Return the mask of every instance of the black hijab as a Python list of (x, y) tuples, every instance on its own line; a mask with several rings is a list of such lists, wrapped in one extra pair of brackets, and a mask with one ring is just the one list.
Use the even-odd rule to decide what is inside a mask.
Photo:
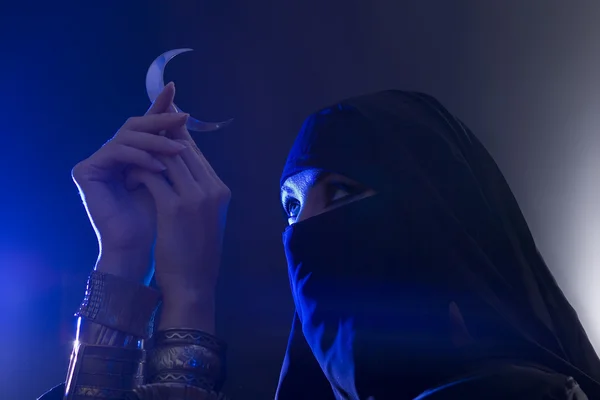
[[(387, 398), (412, 398), (425, 390), (474, 371), (480, 364), (497, 360), (519, 360), (535, 362), (575, 378), (592, 399), (599, 394), (600, 362), (577, 316), (542, 259), (514, 196), (491, 156), (469, 129), (432, 97), (418, 92), (387, 91), (346, 100), (312, 115), (305, 122), (285, 165), (281, 181), (310, 167), (340, 173), (376, 190), (378, 194), (289, 226), (283, 236), (296, 312), (277, 395), (278, 399)], [(448, 305), (457, 304), (472, 341), (459, 348), (453, 340)]]

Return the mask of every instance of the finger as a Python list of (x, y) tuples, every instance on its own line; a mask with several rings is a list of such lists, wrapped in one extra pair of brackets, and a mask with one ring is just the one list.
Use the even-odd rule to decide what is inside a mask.
[(165, 137), (160, 136), (149, 133), (127, 130), (121, 130), (111, 142), (114, 142), (133, 147), (150, 152), (153, 152), (172, 155), (180, 152), (187, 147), (183, 144)]
[(152, 133), (157, 133), (163, 130), (169, 130), (184, 125), (189, 115), (180, 113), (177, 114), (165, 113), (159, 114), (152, 114), (139, 117), (132, 117), (127, 120), (121, 129)]
[(148, 110), (145, 115), (158, 114), (168, 112), (169, 107), (173, 102), (175, 94), (175, 87), (173, 82), (169, 82), (163, 89), (159, 95), (155, 100)]
[(109, 146), (106, 146), (89, 158), (89, 162), (93, 163), (96, 167), (103, 168), (112, 168), (120, 166), (132, 165), (147, 169), (152, 171), (159, 172), (165, 171), (167, 167), (159, 160), (146, 151), (132, 147), (116, 143)]
[(179, 141), (175, 141), (185, 147), (179, 153), (179, 154), (190, 172), (195, 181), (201, 183), (214, 182), (214, 177), (210, 170), (211, 169), (207, 161), (202, 154), (196, 151), (191, 144), (186, 141), (180, 140)]
[(157, 159), (161, 161), (167, 168), (165, 171), (166, 176), (172, 184), (176, 193), (183, 197), (189, 193), (198, 190), (198, 185), (194, 179), (189, 169), (183, 160), (180, 155), (170, 156), (165, 156), (157, 155)]
[[(185, 124), (169, 130), (168, 133), (169, 136), (174, 139), (178, 139), (193, 142), (193, 139), (187, 128)], [(174, 114), (180, 114), (172, 103), (168, 108), (166, 112)]]
[[(194, 140), (191, 136), (187, 128), (184, 124), (174, 129), (168, 131), (168, 135), (172, 138), (184, 144), (192, 149), (197, 155), (198, 159), (198, 163), (194, 163), (190, 154), (187, 152), (186, 163), (191, 170), (193, 164), (201, 164), (201, 168), (195, 167), (192, 171), (195, 179), (199, 182), (205, 181), (207, 177), (212, 177), (212, 179), (220, 182), (220, 179), (210, 164), (206, 159)], [(166, 112), (176, 114), (178, 112), (174, 104), (171, 104)]]
[[(212, 178), (214, 181), (221, 182), (220, 179), (208, 161), (204, 156), (202, 152), (194, 141), (189, 141), (179, 139), (181, 140), (176, 140), (180, 143), (183, 144), (187, 147), (192, 149), (198, 159), (198, 163), (202, 164), (202, 168), (206, 175), (208, 177)], [(197, 179), (200, 183), (204, 179)], [(188, 160), (191, 158), (188, 154)], [(186, 150), (182, 150), (182, 152)], [(190, 166), (190, 164), (187, 165)]]
[(132, 181), (139, 182), (146, 186), (146, 187), (153, 197), (158, 211), (167, 210), (170, 205), (173, 204), (177, 196), (173, 189), (165, 179), (163, 175), (159, 173), (155, 173), (144, 169), (134, 168), (129, 173), (131, 176)]

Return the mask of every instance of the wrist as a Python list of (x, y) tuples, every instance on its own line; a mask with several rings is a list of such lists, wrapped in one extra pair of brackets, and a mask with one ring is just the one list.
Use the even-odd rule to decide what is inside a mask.
[(121, 277), (141, 284), (148, 285), (152, 277), (153, 270), (152, 265), (152, 259), (150, 251), (121, 251), (102, 250), (96, 262), (95, 270), (101, 272)]
[(180, 292), (177, 295), (172, 297), (167, 295), (163, 296), (163, 301), (158, 329), (162, 330), (180, 328), (196, 329), (211, 334), (215, 335), (215, 298), (214, 293), (193, 293), (187, 294)]

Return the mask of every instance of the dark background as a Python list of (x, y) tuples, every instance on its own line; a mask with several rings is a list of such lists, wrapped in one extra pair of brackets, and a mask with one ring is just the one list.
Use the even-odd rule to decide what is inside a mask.
[(86, 277), (95, 261), (98, 245), (69, 174), (72, 166), (102, 145), (129, 116), (142, 114), (148, 106), (144, 85), (145, 72), (154, 57), (171, 48), (192, 47), (197, 51), (180, 56), (169, 65), (166, 78), (177, 82), (177, 104), (200, 119), (217, 120), (234, 117), (234, 125), (223, 131), (195, 136), (212, 165), (233, 192), (227, 232), (218, 307), (218, 334), (230, 343), (228, 393), (232, 398), (267, 399), (273, 396), (291, 320), (292, 307), (280, 237), (284, 224), (278, 200), (278, 177), (287, 152), (304, 117), (316, 109), (348, 96), (388, 88), (414, 89), (431, 93), (462, 118), (480, 137), (498, 161), (519, 200), (545, 258), (580, 315), (594, 343), (600, 345), (600, 319), (596, 311), (600, 254), (598, 221), (600, 169), (598, 157), (600, 110), (600, 5), (594, 1), (522, 0), (499, 1), (459, 0), (310, 0), (296, 1), (175, 0), (161, 1), (43, 3), (13, 2), (0, 7), (0, 169), (0, 399), (30, 399), (64, 379), (74, 329), (72, 315), (82, 296)]

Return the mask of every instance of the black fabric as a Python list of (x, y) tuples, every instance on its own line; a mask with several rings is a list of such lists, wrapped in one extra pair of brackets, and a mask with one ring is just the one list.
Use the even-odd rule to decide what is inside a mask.
[(459, 400), (474, 399), (497, 400), (585, 400), (589, 399), (575, 380), (571, 377), (556, 373), (539, 366), (530, 365), (515, 362), (506, 364), (483, 367), (475, 374), (463, 377), (459, 379), (428, 391), (419, 396), (416, 400)]
[[(542, 259), (516, 201), (493, 159), (474, 135), (431, 96), (413, 92), (387, 91), (350, 99), (308, 117), (290, 153), (280, 182), (305, 169), (316, 168), (343, 174), (375, 189), (377, 194), (290, 226), (283, 234), (296, 315), (277, 395), (280, 400), (345, 398), (359, 399), (413, 398), (422, 392), (456, 376), (477, 369), (482, 360), (531, 360), (577, 380), (590, 398), (600, 398), (600, 362), (576, 315)], [(449, 303), (457, 303), (473, 341), (466, 347), (457, 347), (450, 338)]]

